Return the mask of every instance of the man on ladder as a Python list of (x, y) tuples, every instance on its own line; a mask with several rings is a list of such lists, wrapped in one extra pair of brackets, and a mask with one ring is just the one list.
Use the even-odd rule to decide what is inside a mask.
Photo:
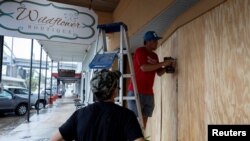
[[(143, 119), (144, 128), (146, 128), (146, 124), (149, 116), (150, 117), (151, 117), (154, 109), (154, 98), (153, 87), (155, 75), (156, 73), (160, 76), (165, 73), (165, 66), (169, 66), (170, 65), (175, 66), (175, 60), (166, 60), (163, 62), (159, 62), (159, 60), (157, 54), (153, 52), (157, 49), (158, 41), (162, 37), (158, 37), (158, 35), (153, 31), (149, 31), (145, 33), (144, 38), (144, 46), (137, 48), (134, 54), (134, 58), (133, 62), (134, 66), (134, 70), (136, 78), (136, 82), (138, 90), (141, 108)], [(132, 110), (137, 114), (137, 109), (135, 103), (136, 102), (132, 100), (128, 101), (128, 108)], [(134, 86), (131, 80), (128, 88), (129, 92), (128, 91), (128, 96), (134, 96)]]

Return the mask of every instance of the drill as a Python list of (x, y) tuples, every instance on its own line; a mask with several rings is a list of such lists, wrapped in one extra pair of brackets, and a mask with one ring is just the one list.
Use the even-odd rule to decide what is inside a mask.
[[(174, 73), (175, 72), (175, 68), (172, 63), (171, 64), (165, 67), (166, 73)], [(164, 61), (167, 60), (171, 60), (175, 61), (177, 60), (171, 57), (164, 57)]]

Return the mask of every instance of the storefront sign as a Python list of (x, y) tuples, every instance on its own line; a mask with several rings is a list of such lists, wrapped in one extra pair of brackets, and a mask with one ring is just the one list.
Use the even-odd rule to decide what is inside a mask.
[(87, 8), (68, 5), (51, 2), (43, 0), (14, 0), (10, 1), (4, 0), (0, 0), (0, 34), (3, 35), (11, 36), (45, 40), (58, 41), (74, 43), (85, 44), (90, 44), (94, 41), (96, 37), (97, 25), (97, 15), (91, 10)]
[(58, 76), (61, 77), (75, 77), (75, 70), (68, 70), (62, 69), (58, 69)]

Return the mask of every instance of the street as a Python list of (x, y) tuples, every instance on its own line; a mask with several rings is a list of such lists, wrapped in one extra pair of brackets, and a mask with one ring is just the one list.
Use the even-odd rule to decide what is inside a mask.
[[(7, 113), (4, 115), (0, 115), (0, 136), (6, 134), (17, 127), (18, 126), (22, 123), (27, 122), (27, 114), (24, 116), (18, 116), (14, 114), (16, 113)], [(31, 109), (30, 112), (30, 117), (35, 114), (36, 114), (37, 111), (35, 109)]]
[(64, 97), (55, 101), (53, 101), (53, 104), (49, 105), (44, 109), (40, 110), (39, 115), (37, 115), (36, 110), (32, 109), (30, 118), (30, 122), (27, 122), (27, 115), (22, 117), (18, 117), (13, 114), (7, 115), (9, 116), (0, 117), (0, 141), (49, 141), (49, 140), (52, 135), (58, 128), (60, 126), (66, 121), (75, 110), (74, 99), (76, 98), (71, 96), (72, 97)]

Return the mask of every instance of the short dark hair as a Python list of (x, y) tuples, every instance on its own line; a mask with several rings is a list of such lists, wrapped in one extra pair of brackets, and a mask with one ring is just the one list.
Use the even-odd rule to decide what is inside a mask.
[(101, 101), (106, 100), (111, 98), (113, 90), (117, 87), (117, 80), (120, 78), (121, 74), (119, 71), (110, 71), (106, 69), (103, 69), (103, 70), (95, 72), (93, 77), (90, 82), (91, 86), (91, 89), (97, 100)]
[(113, 90), (115, 90), (117, 86), (117, 81), (114, 86), (113, 85), (113, 89), (112, 87), (109, 92), (107, 93), (109, 94), (102, 92), (103, 91), (93, 93), (95, 97), (97, 100), (98, 101), (104, 101), (110, 99), (112, 96)]

